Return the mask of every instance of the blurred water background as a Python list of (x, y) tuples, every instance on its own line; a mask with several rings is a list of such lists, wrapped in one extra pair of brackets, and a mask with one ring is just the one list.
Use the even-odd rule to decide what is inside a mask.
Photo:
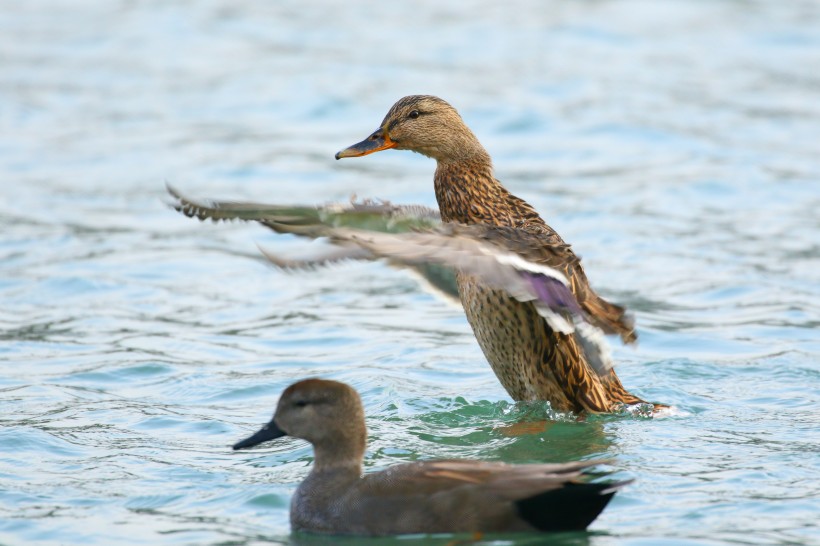
[[(268, 419), (281, 390), (295, 379), (316, 375), (350, 382), (363, 394), (372, 435), (365, 466), (372, 470), (405, 460), (458, 456), (520, 463), (612, 457), (620, 478), (636, 477), (587, 532), (551, 537), (552, 543), (604, 545), (743, 544), (819, 544), (820, 505), (820, 3), (809, 1), (622, 1), (400, 2), (103, 1), (1, 1), (0, 8), (0, 544), (310, 544), (310, 537), (290, 536), (287, 502), (312, 460), (308, 445), (293, 439), (250, 452), (232, 453), (229, 446)], [(335, 162), (334, 152), (369, 135), (395, 100), (411, 93), (437, 94), (456, 106), (493, 156), (498, 176), (514, 192), (532, 202), (584, 259), (593, 287), (636, 312), (641, 340), (638, 349), (614, 347), (622, 382), (638, 395), (676, 405), (678, 415), (660, 420), (610, 416), (581, 422), (551, 414), (545, 404), (512, 404), (487, 365), (461, 312), (423, 291), (411, 276), (378, 263), (347, 264), (300, 275), (282, 274), (260, 259), (256, 244), (287, 253), (305, 244), (253, 225), (200, 223), (180, 216), (165, 203), (166, 180), (189, 195), (306, 204), (348, 199), (350, 194), (433, 205), (433, 161), (404, 151)], [(540, 536), (486, 537), (484, 544), (535, 544)], [(448, 543), (447, 537), (386, 540), (385, 544)], [(529, 434), (511, 434), (511, 424), (532, 422)]]

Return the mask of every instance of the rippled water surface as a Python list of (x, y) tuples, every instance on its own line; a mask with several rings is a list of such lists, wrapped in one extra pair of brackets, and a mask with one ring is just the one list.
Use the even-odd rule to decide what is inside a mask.
[[(318, 375), (350, 382), (363, 394), (371, 437), (365, 465), (372, 470), (405, 460), (454, 456), (520, 462), (612, 457), (620, 478), (635, 478), (587, 532), (550, 537), (565, 544), (817, 544), (820, 540), (820, 78), (820, 5), (815, 2), (693, 1), (481, 2), (452, 8), (441, 2), (44, 1), (3, 3), (0, 20), (0, 544), (218, 544), (317, 543), (289, 532), (287, 502), (312, 461), (309, 447), (296, 439), (237, 454), (228, 447), (267, 419), (283, 387), (301, 377)], [(260, 259), (256, 245), (292, 252), (304, 243), (253, 225), (200, 223), (180, 216), (164, 203), (166, 180), (190, 195), (306, 204), (347, 199), (352, 194), (433, 205), (432, 160), (402, 151), (335, 163), (333, 153), (371, 133), (396, 98), (418, 92), (440, 95), (454, 104), (494, 157), (497, 174), (512, 191), (531, 201), (582, 256), (595, 288), (635, 311), (642, 341), (637, 349), (614, 347), (620, 377), (638, 395), (676, 405), (678, 414), (664, 419), (601, 417), (581, 421), (553, 416), (544, 404), (512, 404), (487, 365), (461, 312), (423, 291), (411, 276), (378, 263), (347, 264), (296, 276), (276, 271)], [(488, 537), (484, 543), (534, 544), (538, 536)], [(446, 539), (397, 539), (396, 544), (447, 543)], [(522, 421), (531, 424), (524, 435), (509, 427)]]

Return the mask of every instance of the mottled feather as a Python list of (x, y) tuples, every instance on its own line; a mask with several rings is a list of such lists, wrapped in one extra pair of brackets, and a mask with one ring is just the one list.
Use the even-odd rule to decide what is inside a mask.
[[(589, 317), (589, 321), (606, 332), (619, 334), (624, 342), (631, 343), (637, 339), (633, 321), (623, 308), (604, 300), (591, 287), (576, 255), (530, 204), (508, 191), (494, 176), (491, 158), (455, 109), (437, 96), (415, 95), (402, 98), (391, 107), (380, 128), (365, 141), (337, 154), (337, 159), (392, 147), (417, 152), (437, 160), (433, 186), (443, 222), (513, 228), (494, 232), (508, 238), (504, 243), (528, 261), (548, 266), (563, 272), (577, 301)], [(592, 350), (595, 340), (584, 332), (566, 333), (538, 319), (538, 311), (533, 301), (521, 301), (469, 274), (460, 273), (457, 278), (460, 298), (480, 346), (500, 381), (515, 400), (546, 399), (558, 410), (601, 412), (615, 411), (623, 405), (643, 402), (625, 390), (613, 369), (601, 376), (596, 371), (595, 358), (604, 359), (603, 352)], [(516, 248), (522, 231), (541, 238), (541, 247)]]

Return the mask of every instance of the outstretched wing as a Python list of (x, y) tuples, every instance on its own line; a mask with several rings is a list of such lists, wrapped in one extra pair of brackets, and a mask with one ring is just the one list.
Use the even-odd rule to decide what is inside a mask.
[(176, 210), (190, 217), (220, 221), (238, 220), (258, 222), (277, 232), (315, 238), (326, 237), (336, 244), (334, 248), (302, 260), (287, 260), (269, 252), (264, 253), (274, 263), (283, 268), (315, 266), (348, 259), (367, 259), (388, 258), (392, 263), (412, 269), (433, 289), (451, 299), (459, 299), (454, 271), (463, 271), (481, 277), (486, 284), (506, 291), (520, 301), (532, 301), (554, 330), (575, 335), (588, 360), (600, 375), (607, 375), (613, 365), (602, 333), (619, 335), (627, 344), (636, 340), (633, 320), (626, 310), (599, 297), (590, 286), (579, 260), (569, 245), (545, 224), (526, 229), (499, 226), (442, 224), (437, 210), (419, 205), (394, 205), (388, 202), (374, 200), (317, 206), (293, 206), (230, 201), (197, 201), (185, 197), (172, 187), (168, 186)]
[(301, 267), (338, 258), (385, 258), (394, 265), (405, 267), (417, 267), (424, 264), (432, 264), (445, 267), (477, 277), (484, 284), (492, 288), (502, 290), (519, 301), (533, 303), (538, 312), (554, 330), (577, 337), (583, 346), (588, 361), (600, 375), (606, 375), (613, 366), (608, 349), (602, 334), (576, 299), (569, 280), (561, 270), (544, 264), (543, 255), (551, 250), (544, 248), (540, 235), (512, 228), (482, 225), (466, 225), (447, 223), (435, 229), (401, 234), (379, 233), (346, 228), (328, 228), (321, 234), (344, 250), (331, 257), (325, 256), (300, 261), (286, 260), (264, 250), (264, 254), (278, 266), (286, 268)]
[[(280, 205), (233, 201), (195, 200), (184, 196), (168, 184), (167, 189), (173, 200), (171, 207), (189, 217), (216, 222), (237, 220), (258, 222), (279, 233), (287, 233), (312, 238), (326, 236), (329, 228), (352, 228), (376, 232), (399, 233), (432, 228), (441, 224), (438, 210), (420, 205), (394, 205), (387, 201), (367, 200), (316, 206)], [(430, 263), (419, 263), (411, 268), (433, 289), (448, 298), (458, 301), (458, 293), (455, 276), (451, 269)], [(333, 249), (301, 262), (300, 266), (319, 265), (347, 259), (363, 259), (368, 258), (361, 248), (348, 246)]]
[(316, 233), (327, 227), (347, 227), (380, 232), (400, 233), (416, 229), (429, 228), (442, 224), (437, 210), (420, 205), (395, 205), (387, 201), (372, 200), (352, 201), (348, 203), (335, 203), (317, 206), (281, 205), (233, 201), (194, 200), (184, 196), (168, 184), (167, 189), (174, 200), (171, 204), (174, 209), (187, 216), (216, 222), (238, 220), (259, 222), (278, 232), (316, 237)]

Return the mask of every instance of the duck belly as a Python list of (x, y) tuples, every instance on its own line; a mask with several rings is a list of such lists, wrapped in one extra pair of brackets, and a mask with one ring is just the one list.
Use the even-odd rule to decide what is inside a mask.
[(459, 274), (457, 279), (460, 297), (468, 320), (484, 354), (504, 388), (514, 400), (549, 400), (554, 409), (561, 411), (579, 410), (577, 401), (568, 399), (566, 386), (556, 376), (552, 360), (555, 350), (548, 345), (554, 342), (556, 336), (536, 310), (533, 304), (519, 301), (509, 297), (506, 292), (487, 288), (471, 276)]

